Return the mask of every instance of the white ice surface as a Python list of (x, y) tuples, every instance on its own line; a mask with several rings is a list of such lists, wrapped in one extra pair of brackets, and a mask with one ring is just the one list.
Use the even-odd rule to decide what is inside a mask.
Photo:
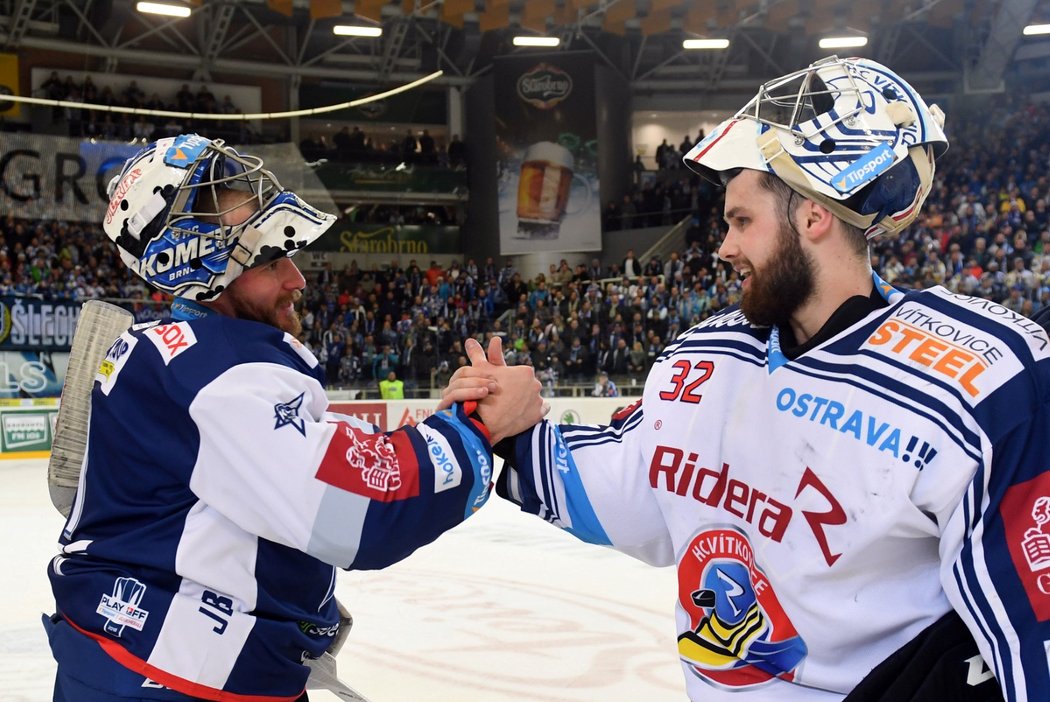
[[(682, 702), (686, 699), (676, 652), (673, 618), (675, 583), (673, 568), (655, 569), (606, 549), (585, 545), (494, 497), (478, 515), (405, 561), (380, 572), (341, 572), (336, 594), (350, 609), (356, 623), (338, 659), (341, 678), (376, 702)], [(0, 461), (0, 542), (3, 546), (0, 588), (5, 606), (0, 607), (0, 701), (39, 702), (50, 700), (55, 667), (40, 621), (40, 613), (54, 609), (46, 574), (63, 520), (51, 505), (46, 488), (46, 461)], [(334, 702), (336, 696), (313, 690), (311, 702)]]

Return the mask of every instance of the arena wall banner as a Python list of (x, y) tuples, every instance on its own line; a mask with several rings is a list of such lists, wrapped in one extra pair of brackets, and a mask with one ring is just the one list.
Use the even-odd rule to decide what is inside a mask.
[[(141, 149), (142, 144), (130, 145), (125, 143), (19, 133), (0, 133), (0, 211), (24, 219), (51, 219), (101, 224), (108, 205), (106, 190), (110, 179), (118, 174), (125, 161)], [(283, 186), (302, 195), (314, 206), (326, 212), (335, 212), (336, 208), (327, 190), (312, 170), (306, 166), (296, 147), (290, 143), (251, 146), (251, 153), (260, 156), (275, 173)]]
[[(408, 225), (400, 226), (356, 223), (341, 219), (311, 246), (311, 251), (327, 251), (361, 254), (420, 255), (441, 254), (462, 255), (460, 227), (420, 225)], [(424, 267), (428, 261), (419, 261)]]
[(60, 396), (68, 364), (69, 352), (0, 351), (0, 398), (14, 399), (19, 398), (52, 398)]
[(598, 152), (594, 54), (588, 52), (566, 52), (554, 54), (502, 57), (495, 59), (495, 101), (500, 245), (501, 255), (553, 252), (600, 251), (601, 245), (599, 181), (597, 173)]
[[(384, 431), (391, 431), (406, 425), (413, 425), (424, 420), (434, 413), (438, 400), (428, 400), (368, 401), (347, 401), (331, 402), (329, 411), (354, 416), (377, 426)], [(557, 423), (586, 424), (608, 424), (613, 414), (635, 400), (631, 398), (552, 398), (546, 401), (551, 405), (550, 420)]]
[(80, 303), (49, 301), (33, 298), (10, 296), (0, 296), (0, 351), (16, 350), (45, 351), (66, 351), (70, 349), (75, 328), (80, 315)]
[[(17, 54), (0, 53), (0, 96), (7, 95), (21, 95), (19, 77), (19, 58)], [(21, 116), (21, 103), (17, 102), (0, 100), (0, 115), (4, 118), (17, 118)]]
[(45, 457), (49, 454), (58, 412), (59, 401), (56, 397), (46, 399), (0, 399), (0, 458), (26, 458)]
[[(0, 458), (42, 457), (49, 454), (60, 401), (57, 397), (22, 399), (15, 398), (0, 399)], [(414, 425), (433, 414), (438, 400), (406, 400), (402, 401), (348, 401), (330, 403), (330, 411), (354, 416), (376, 425), (386, 432), (407, 425)], [(548, 400), (551, 406), (550, 419), (558, 423), (587, 424), (607, 424), (614, 413), (633, 401), (629, 398), (553, 398)]]
[(0, 209), (19, 218), (101, 222), (106, 209), (107, 199), (105, 193), (109, 179), (118, 173), (125, 160), (142, 147), (119, 143), (83, 141), (71, 138), (15, 133), (0, 133)]

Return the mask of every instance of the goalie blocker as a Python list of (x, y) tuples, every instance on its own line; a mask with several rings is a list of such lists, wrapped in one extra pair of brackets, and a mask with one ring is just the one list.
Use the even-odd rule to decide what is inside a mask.
[(978, 650), (972, 636), (956, 612), (950, 611), (873, 669), (846, 698), (843, 702), (943, 702), (948, 699), (957, 702), (1000, 702), (1004, 699), (1000, 687)]

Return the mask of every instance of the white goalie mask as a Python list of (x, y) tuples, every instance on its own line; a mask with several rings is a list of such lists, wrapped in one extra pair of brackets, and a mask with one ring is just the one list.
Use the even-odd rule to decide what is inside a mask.
[[(102, 224), (108, 238), (115, 243), (125, 264), (146, 282), (164, 292), (197, 300), (213, 300), (246, 270), (296, 253), (319, 237), (337, 218), (312, 208), (292, 192), (286, 191), (258, 157), (239, 153), (219, 140), (212, 140), (193, 134), (162, 139), (149, 145), (125, 163), (122, 172), (109, 183), (109, 205)], [(220, 224), (220, 216), (251, 203), (254, 213), (245, 221), (237, 225)], [(235, 191), (244, 197), (222, 197), (223, 212), (216, 212), (220, 191)]]
[(935, 161), (949, 146), (943, 130), (944, 115), (936, 105), (928, 106), (913, 88), (892, 71), (874, 61), (858, 58), (841, 59), (833, 56), (762, 85), (757, 95), (732, 118), (719, 125), (683, 157), (687, 166), (718, 184), (722, 173), (743, 168), (772, 173), (802, 195), (824, 205), (842, 220), (863, 230), (869, 240), (880, 235), (896, 235), (914, 220), (932, 185)]

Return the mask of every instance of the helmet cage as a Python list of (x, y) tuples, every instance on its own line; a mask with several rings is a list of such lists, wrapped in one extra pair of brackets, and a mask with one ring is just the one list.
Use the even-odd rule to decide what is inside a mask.
[(718, 183), (718, 174), (741, 167), (772, 172), (801, 194), (828, 207), (836, 216), (865, 231), (869, 239), (880, 234), (895, 234), (913, 221), (932, 184), (934, 158), (948, 147), (942, 130), (943, 114), (936, 105), (928, 106), (906, 82), (882, 65), (865, 59), (843, 59), (833, 56), (763, 84), (756, 95), (733, 118), (722, 123), (685, 156), (685, 164)]
[[(158, 289), (174, 295), (190, 295), (202, 301), (215, 298), (244, 270), (296, 252), (321, 235), (336, 218), (314, 209), (282, 187), (274, 174), (263, 166), (262, 158), (240, 154), (220, 140), (208, 140), (194, 134), (159, 140), (129, 160), (110, 184), (110, 206), (104, 223), (107, 235), (117, 243), (122, 260), (138, 275)], [(239, 222), (229, 215), (249, 205), (251, 214)], [(229, 197), (229, 192), (240, 193), (242, 197)]]
[[(864, 94), (871, 86), (861, 86), (856, 79), (856, 66), (846, 61), (832, 57), (825, 61), (770, 81), (761, 86), (757, 95), (737, 113), (736, 118), (747, 117), (765, 126), (783, 130), (792, 135), (797, 142), (822, 145), (827, 135), (835, 126), (847, 133), (859, 114), (866, 109)], [(821, 77), (818, 68), (824, 63), (840, 63), (846, 70), (834, 86), (829, 86)], [(873, 143), (893, 143), (897, 130), (874, 130), (866, 129), (863, 134)], [(882, 94), (888, 100), (900, 100), (896, 89), (887, 83)], [(821, 151), (829, 153), (835, 146), (828, 144)], [(853, 138), (864, 138), (859, 134), (853, 133)]]

